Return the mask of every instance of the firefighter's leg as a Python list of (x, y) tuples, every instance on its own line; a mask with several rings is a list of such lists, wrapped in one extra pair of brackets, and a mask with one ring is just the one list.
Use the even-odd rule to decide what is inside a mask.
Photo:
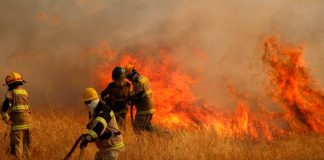
[(122, 127), (124, 127), (126, 123), (126, 113), (120, 113), (119, 115), (118, 113), (118, 117), (117, 120), (118, 124)]
[(16, 142), (15, 137), (13, 131), (11, 131), (10, 134), (10, 153), (11, 155), (15, 155), (15, 140)]
[(30, 160), (30, 136), (31, 138), (30, 133), (30, 131), (28, 130), (24, 130), (23, 144), (24, 158), (28, 160), (29, 158)]
[(144, 131), (145, 127), (146, 117), (145, 115), (140, 115), (136, 114), (135, 116), (134, 127), (134, 131), (137, 133), (141, 131)]
[(100, 151), (96, 153), (95, 160), (118, 160), (119, 156), (121, 151), (119, 150), (109, 150), (105, 151)]
[(17, 131), (11, 131), (10, 136), (11, 152), (11, 154), (15, 155), (17, 158), (18, 159), (23, 159), (23, 131), (19, 130), (15, 130)]
[(107, 152), (104, 157), (105, 160), (107, 159), (108, 160), (118, 160), (120, 153), (120, 151), (118, 150), (112, 150), (108, 152)]
[(152, 118), (153, 115), (151, 115), (153, 114), (149, 115), (145, 118), (148, 118), (146, 119), (145, 130), (148, 131), (153, 132), (154, 130), (154, 129), (151, 122)]
[(100, 151), (96, 153), (95, 158), (94, 160), (103, 160), (101, 156)]

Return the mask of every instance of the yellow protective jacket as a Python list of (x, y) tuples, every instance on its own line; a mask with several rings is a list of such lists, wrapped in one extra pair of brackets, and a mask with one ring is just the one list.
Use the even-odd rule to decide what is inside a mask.
[(113, 150), (118, 150), (124, 147), (123, 137), (122, 136), (118, 126), (116, 120), (114, 113), (111, 108), (102, 101), (100, 101), (97, 106), (94, 112), (90, 117), (90, 122), (88, 126), (89, 131), (88, 134), (91, 135), (100, 151)]
[(104, 101), (110, 106), (116, 115), (124, 113), (127, 113), (128, 98), (129, 98), (131, 86), (130, 83), (126, 82), (125, 83), (123, 86), (117, 86), (114, 82), (110, 82), (107, 87), (102, 91), (101, 96)]
[(136, 96), (137, 97), (135, 103), (135, 104), (137, 111), (136, 115), (142, 115), (153, 114), (155, 111), (154, 103), (153, 98), (153, 93), (152, 91), (150, 82), (148, 78), (144, 76), (140, 75), (137, 80), (132, 82), (133, 85), (133, 89), (132, 96)]
[(30, 128), (31, 124), (31, 109), (29, 104), (28, 101), (29, 100), (27, 91), (21, 87), (16, 87), (16, 88), (8, 90), (6, 94), (4, 102), (3, 102), (1, 111), (3, 118), (10, 117), (11, 122), (12, 122), (11, 126), (11, 130), (25, 130)]

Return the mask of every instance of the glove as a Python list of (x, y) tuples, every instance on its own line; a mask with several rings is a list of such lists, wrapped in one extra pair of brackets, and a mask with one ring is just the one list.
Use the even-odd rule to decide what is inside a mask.
[(10, 118), (7, 114), (3, 114), (2, 117), (3, 121), (7, 124), (9, 125), (10, 123)]
[(10, 125), (10, 120), (11, 119), (7, 118), (3, 120), (5, 121), (4, 122), (8, 125)]
[(136, 104), (139, 100), (139, 96), (137, 95), (132, 95), (128, 97), (128, 100), (129, 104)]
[(80, 145), (80, 149), (87, 147), (87, 146), (89, 142), (89, 141), (85, 139), (85, 140), (82, 141)]
[(80, 145), (80, 149), (87, 147), (88, 143), (91, 142), (91, 136), (87, 134), (85, 135), (84, 136), (84, 137)]

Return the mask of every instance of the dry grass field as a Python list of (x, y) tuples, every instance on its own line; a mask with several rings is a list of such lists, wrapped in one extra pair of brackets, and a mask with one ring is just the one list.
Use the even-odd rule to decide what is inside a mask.
[[(159, 159), (163, 160), (174, 159), (186, 160), (195, 159), (233, 159), (237, 160), (250, 159), (272, 160), (295, 159), (303, 160), (316, 159), (324, 159), (324, 136), (315, 134), (299, 135), (293, 135), (271, 141), (263, 139), (255, 139), (247, 137), (241, 139), (228, 137), (226, 138), (217, 136), (216, 132), (212, 130), (204, 128), (197, 128), (177, 130), (173, 129), (161, 128), (157, 127), (161, 130), (159, 133), (151, 134), (135, 135), (129, 128), (123, 131), (124, 140), (126, 145), (125, 150), (121, 156), (121, 159), (133, 160), (142, 159), (146, 160)], [(84, 127), (87, 120), (87, 115), (85, 110), (80, 107), (69, 108), (65, 107), (53, 107), (47, 108), (43, 107), (34, 109), (33, 114), (34, 119), (32, 133), (32, 159), (40, 160), (49, 159), (58, 160), (63, 158), (70, 148), (79, 134), (86, 132)], [(1, 137), (0, 150), (0, 160), (11, 159), (7, 155), (8, 138), (5, 142)], [(87, 149), (84, 159), (93, 159), (96, 149), (92, 143)], [(1, 136), (4, 136), (4, 124), (1, 122)], [(76, 151), (71, 159), (76, 159), (79, 150)]]
[[(34, 1), (8, 0), (0, 0), (0, 84), (4, 83), (6, 75), (11, 72), (19, 72), (27, 83), (25, 87), (30, 95), (33, 119), (31, 131), (31, 160), (62, 160), (80, 135), (87, 132), (88, 114), (85, 107), (81, 105), (81, 96), (85, 88), (92, 86), (100, 93), (112, 79), (112, 70), (118, 66), (134, 65), (139, 74), (147, 77), (150, 83), (144, 90), (146, 95), (151, 87), (156, 112), (153, 123), (157, 131), (153, 133), (134, 134), (130, 124), (121, 130), (126, 148), (119, 159), (126, 160), (324, 160), (324, 18), (324, 0), (253, 0), (245, 1), (227, 0), (161, 0), (157, 1), (147, 0), (134, 1), (126, 0), (41, 0)], [(0, 120), (0, 160), (10, 160), (15, 158), (9, 156), (9, 128)], [(84, 155), (85, 160), (93, 160), (97, 150), (94, 144), (89, 144)], [(7, 89), (4, 85), (0, 91), (0, 102), (2, 102)], [(78, 147), (70, 159), (77, 159), (79, 151)]]

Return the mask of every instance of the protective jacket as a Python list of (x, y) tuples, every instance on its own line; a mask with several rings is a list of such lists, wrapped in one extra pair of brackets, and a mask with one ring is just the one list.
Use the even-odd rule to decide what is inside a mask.
[(125, 82), (123, 86), (117, 86), (115, 82), (110, 82), (112, 83), (109, 83), (105, 90), (102, 91), (101, 96), (104, 101), (110, 106), (116, 115), (127, 113), (127, 101), (130, 94), (130, 83), (126, 82)]
[(142, 115), (153, 114), (155, 111), (154, 106), (152, 93), (151, 86), (150, 82), (147, 77), (140, 75), (139, 76), (136, 80), (132, 82), (133, 84), (133, 91), (131, 95), (132, 98), (137, 110), (137, 115)]
[(123, 139), (121, 133), (117, 124), (116, 119), (114, 113), (110, 107), (102, 101), (100, 101), (97, 106), (93, 114), (90, 115), (90, 122), (88, 125), (89, 132), (88, 134), (92, 136), (92, 138), (95, 142), (98, 148), (102, 151), (112, 150), (116, 150), (120, 149), (124, 147)]
[(11, 126), (11, 130), (13, 131), (18, 130), (26, 130), (30, 128), (31, 124), (31, 109), (28, 102), (28, 95), (27, 91), (20, 86), (17, 87), (12, 89), (8, 90), (6, 94), (5, 99), (3, 103), (1, 112), (4, 119), (5, 118), (10, 117), (11, 122), (12, 122)]

